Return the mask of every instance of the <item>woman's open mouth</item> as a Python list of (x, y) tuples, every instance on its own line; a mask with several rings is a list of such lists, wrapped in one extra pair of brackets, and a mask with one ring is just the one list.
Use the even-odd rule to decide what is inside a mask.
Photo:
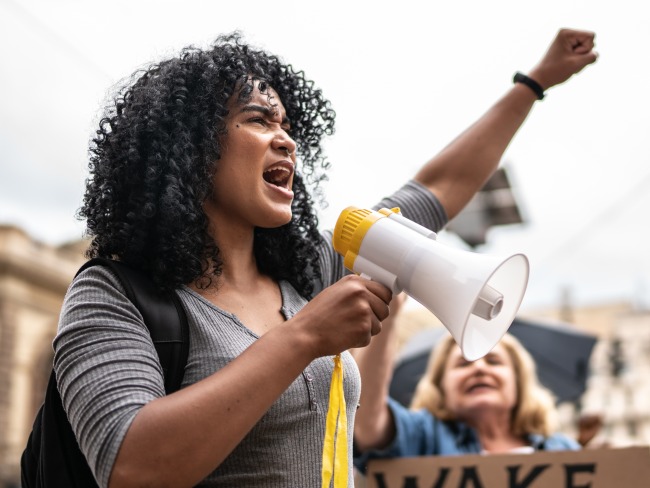
[(494, 389), (494, 386), (486, 383), (476, 383), (469, 387), (466, 391), (466, 393), (470, 393), (476, 391), (478, 391), (484, 389)]
[(286, 190), (290, 190), (290, 181), (293, 174), (293, 164), (285, 161), (282, 161), (270, 167), (263, 172), (263, 178), (266, 182), (275, 186)]

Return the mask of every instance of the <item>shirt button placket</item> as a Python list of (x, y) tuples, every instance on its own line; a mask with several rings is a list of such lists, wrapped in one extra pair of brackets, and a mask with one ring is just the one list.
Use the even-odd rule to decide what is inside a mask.
[(306, 371), (303, 374), (308, 392), (309, 399), (309, 407), (311, 411), (317, 411), (318, 405), (315, 399), (315, 393), (313, 387), (313, 382), (314, 378), (312, 374)]

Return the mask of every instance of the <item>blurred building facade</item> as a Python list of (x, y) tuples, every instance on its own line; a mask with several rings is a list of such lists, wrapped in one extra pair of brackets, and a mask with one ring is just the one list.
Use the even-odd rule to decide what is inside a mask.
[(0, 226), (0, 487), (20, 487), (19, 461), (32, 425), (35, 413), (42, 402), (53, 359), (52, 343), (64, 294), (74, 274), (83, 261), (84, 242), (80, 241), (67, 246), (51, 247), (36, 242), (20, 229), (9, 226)]
[[(18, 228), (0, 225), (0, 488), (20, 487), (19, 461), (36, 412), (42, 401), (53, 358), (52, 343), (64, 294), (78, 267), (84, 262), (85, 241), (57, 247), (39, 244)], [(576, 436), (577, 419), (584, 413), (597, 413), (603, 416), (604, 424), (590, 445), (597, 446), (604, 444), (615, 447), (650, 444), (650, 311), (625, 303), (606, 304), (575, 309), (564, 299), (557, 307), (527, 312), (525, 319), (573, 324), (576, 328), (595, 334), (599, 339), (591, 358), (588, 389), (579, 402), (560, 405), (563, 431)], [(407, 308), (398, 319), (401, 345), (415, 333), (427, 327), (440, 327), (437, 319), (423, 308)]]
[(631, 303), (612, 303), (574, 309), (566, 301), (557, 308), (530, 312), (536, 319), (548, 319), (569, 323), (582, 330), (595, 334), (598, 340), (591, 357), (589, 378), (586, 392), (578, 404), (560, 405), (565, 430), (573, 432), (580, 416), (587, 414), (598, 414), (603, 416), (603, 427), (592, 443), (593, 447), (604, 445), (619, 447), (635, 445), (650, 445), (650, 309)]

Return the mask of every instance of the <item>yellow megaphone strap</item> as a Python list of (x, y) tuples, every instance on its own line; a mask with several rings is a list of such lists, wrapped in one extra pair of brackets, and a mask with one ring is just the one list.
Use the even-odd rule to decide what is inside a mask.
[(334, 357), (334, 366), (330, 388), (329, 401), (326, 423), (326, 430), (323, 450), (322, 469), (322, 488), (330, 488), (332, 477), (334, 481), (333, 488), (347, 488), (348, 476), (348, 450), (347, 427), (347, 413), (343, 385), (344, 374), (340, 354)]

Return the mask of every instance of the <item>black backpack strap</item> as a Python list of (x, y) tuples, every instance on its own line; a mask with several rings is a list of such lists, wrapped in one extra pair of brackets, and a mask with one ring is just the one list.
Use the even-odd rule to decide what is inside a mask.
[(41, 410), (41, 426), (48, 426), (41, 431), (40, 452), (48, 454), (41, 457), (38, 476), (42, 484), (37, 486), (52, 487), (57, 485), (59, 480), (66, 480), (70, 487), (83, 487), (92, 488), (98, 486), (85, 458), (80, 449), (64, 408), (58, 390), (54, 371), (52, 371), (48, 384), (46, 394), (50, 399), (51, 408)]
[(44, 402), (37, 414), (26, 447), (21, 456), (21, 486), (25, 488), (58, 488), (64, 486), (70, 488), (97, 488), (98, 486), (85, 458), (80, 449), (63, 407), (57, 387), (55, 374), (52, 370), (48, 383)]
[(136, 306), (142, 315), (156, 348), (163, 371), (165, 380), (165, 389), (167, 394), (171, 393), (180, 389), (189, 352), (189, 328), (186, 313), (179, 298), (173, 291), (165, 292), (160, 291), (146, 274), (121, 262), (104, 258), (93, 258), (84, 264), (79, 270), (77, 274), (92, 266), (99, 265), (105, 266), (111, 269), (119, 279), (125, 289), (127, 298)]

